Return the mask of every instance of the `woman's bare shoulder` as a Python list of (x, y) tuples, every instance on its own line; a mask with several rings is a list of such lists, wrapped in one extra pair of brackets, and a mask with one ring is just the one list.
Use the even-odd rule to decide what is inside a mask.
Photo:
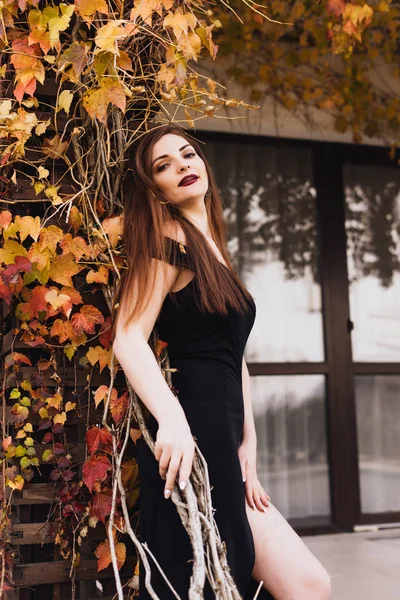
[(164, 235), (173, 239), (180, 243), (186, 245), (186, 236), (181, 225), (175, 221), (174, 221), (163, 224), (163, 233)]

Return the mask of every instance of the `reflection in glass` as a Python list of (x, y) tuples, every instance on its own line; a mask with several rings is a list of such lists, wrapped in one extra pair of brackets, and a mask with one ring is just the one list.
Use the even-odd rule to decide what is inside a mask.
[(325, 410), (325, 383), (324, 376), (318, 375), (294, 376), (256, 376), (251, 378), (253, 408), (257, 434), (257, 465), (259, 479), (273, 502), (286, 518), (296, 518), (330, 515), (329, 484), (326, 443)]
[(350, 296), (351, 318), (355, 325), (352, 335), (353, 359), (359, 362), (400, 361), (400, 180), (400, 170), (393, 168), (352, 165), (345, 165), (344, 172), (346, 203), (347, 256), (350, 287)]
[(368, 513), (400, 511), (400, 376), (370, 376), (357, 376), (355, 380), (357, 411), (358, 443), (362, 513)]
[(217, 182), (223, 196), (228, 234), (230, 256), (238, 273), (254, 297), (257, 305), (257, 319), (246, 350), (246, 359), (251, 362), (318, 362), (324, 360), (320, 289), (317, 265), (318, 260), (315, 209), (315, 190), (312, 184), (312, 165), (311, 154), (308, 149), (279, 148), (243, 143), (207, 142), (205, 150), (216, 174)]

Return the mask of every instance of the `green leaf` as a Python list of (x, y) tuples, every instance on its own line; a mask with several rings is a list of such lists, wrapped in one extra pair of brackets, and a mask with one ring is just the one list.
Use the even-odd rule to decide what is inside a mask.
[(21, 405), (28, 407), (32, 406), (31, 405), (31, 399), (29, 397), (25, 396), (19, 401)]
[(72, 345), (66, 345), (64, 348), (64, 352), (69, 360), (71, 360), (73, 357), (76, 351), (77, 347)]
[(10, 399), (15, 399), (20, 398), (21, 394), (21, 392), (17, 389), (19, 388), (15, 388), (11, 391), (10, 395)]
[(48, 449), (44, 451), (42, 457), (42, 461), (46, 462), (52, 460), (53, 456), (54, 457), (53, 453), (51, 449)]
[(32, 464), (34, 459), (31, 460), (24, 456), (21, 460), (20, 462), (21, 468), (25, 468), (24, 469), (28, 467)]
[(26, 449), (22, 445), (18, 445), (16, 448), (15, 455), (17, 457), (24, 457), (26, 453)]

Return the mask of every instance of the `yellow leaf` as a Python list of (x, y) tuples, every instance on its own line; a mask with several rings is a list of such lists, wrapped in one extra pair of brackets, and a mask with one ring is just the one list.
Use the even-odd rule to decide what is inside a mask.
[(16, 439), (21, 439), (26, 437), (26, 435), (25, 431), (21, 430), (19, 430), (16, 436)]
[(67, 417), (65, 411), (64, 411), (60, 414), (56, 414), (53, 419), (54, 424), (60, 424), (64, 425), (65, 422)]
[(12, 240), (8, 240), (4, 243), (3, 248), (0, 248), (0, 262), (7, 264), (13, 264), (16, 256), (27, 256), (27, 252), (23, 246), (17, 242)]
[(32, 433), (33, 431), (33, 427), (31, 423), (26, 423), (23, 428), (24, 431), (27, 432)]
[(46, 293), (44, 297), (45, 301), (51, 305), (53, 309), (58, 311), (61, 308), (66, 316), (68, 317), (72, 309), (72, 302), (70, 296), (60, 293), (60, 295), (56, 289), (51, 289)]
[(35, 182), (33, 188), (34, 186), (35, 194), (37, 195), (44, 190), (46, 186), (45, 185), (43, 182)]
[(58, 102), (57, 111), (59, 111), (63, 109), (66, 113), (68, 115), (73, 98), (73, 94), (71, 90), (63, 90), (60, 95), (58, 99)]
[(81, 271), (83, 267), (75, 263), (74, 257), (71, 253), (64, 255), (60, 256), (58, 255), (53, 258), (51, 262), (49, 275), (52, 280), (62, 285), (73, 286), (72, 277)]
[(75, 409), (76, 407), (76, 403), (73, 403), (69, 401), (65, 404), (65, 412), (68, 412)]
[(126, 31), (121, 25), (123, 22), (123, 20), (113, 20), (115, 21), (110, 21), (99, 29), (95, 38), (95, 42), (97, 46), (103, 50), (108, 51), (114, 54), (119, 54), (118, 45), (118, 40), (124, 39), (127, 35)]
[(125, 112), (126, 100), (124, 88), (119, 80), (109, 77), (102, 79), (100, 87), (88, 90), (83, 96), (82, 101), (84, 107), (92, 119), (97, 118), (101, 123), (106, 123), (107, 119), (107, 110), (109, 103), (113, 104)]
[(24, 443), (27, 447), (31, 447), (34, 446), (34, 441), (32, 437), (27, 437), (24, 442)]
[(39, 414), (42, 419), (47, 419), (49, 415), (47, 409), (44, 407), (43, 407), (39, 410)]
[(57, 194), (57, 192), (60, 186), (50, 186), (45, 189), (45, 195), (50, 199), (51, 199), (53, 206), (57, 206), (63, 203), (63, 199)]
[(19, 228), (20, 239), (22, 243), (29, 235), (36, 242), (39, 236), (40, 231), (41, 227), (41, 222), (39, 216), (34, 217), (26, 215), (22, 217), (16, 216), (15, 222)]
[(194, 32), (197, 22), (196, 16), (189, 12), (185, 14), (180, 6), (174, 13), (168, 13), (163, 22), (163, 28), (171, 27), (177, 40), (179, 40), (182, 34), (187, 35), (189, 27)]
[(91, 16), (92, 18), (97, 11), (103, 14), (109, 14), (108, 3), (104, 0), (75, 0), (74, 3), (78, 13), (82, 16), (85, 21), (92, 21)]
[(47, 399), (46, 400), (47, 407), (52, 407), (58, 410), (60, 406), (62, 399), (62, 397), (60, 393), (58, 391), (54, 396)]
[(41, 166), (38, 167), (39, 179), (47, 178), (50, 175), (49, 170)]

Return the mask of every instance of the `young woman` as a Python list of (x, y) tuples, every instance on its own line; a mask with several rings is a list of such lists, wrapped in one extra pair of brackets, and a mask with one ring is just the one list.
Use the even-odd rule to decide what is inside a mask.
[[(255, 319), (255, 302), (232, 269), (225, 243), (222, 203), (210, 168), (197, 143), (175, 126), (163, 126), (152, 130), (142, 138), (132, 159), (131, 179), (127, 178), (124, 193), (124, 237), (129, 266), (120, 286), (118, 316), (115, 328), (114, 351), (128, 379), (150, 413), (148, 427), (155, 440), (155, 457), (141, 438), (136, 442), (141, 480), (140, 536), (148, 545), (168, 579), (183, 600), (187, 600), (193, 555), (187, 534), (169, 497), (176, 481), (183, 489), (189, 479), (194, 455), (194, 435), (208, 465), (215, 518), (222, 539), (226, 544), (228, 562), (239, 592), (250, 599), (255, 582), (263, 581), (264, 590), (259, 597), (280, 600), (329, 600), (330, 580), (328, 574), (271, 502), (256, 475), (256, 437), (252, 410), (249, 374), (243, 356), (245, 345)], [(155, 325), (162, 340), (167, 342), (171, 367), (178, 370), (172, 374), (173, 391), (167, 386), (147, 340)], [(168, 600), (174, 597), (151, 559), (153, 587), (160, 599)], [(140, 571), (140, 600), (150, 599), (144, 584), (144, 567)], [(215, 598), (209, 586), (205, 588), (205, 599)]]

